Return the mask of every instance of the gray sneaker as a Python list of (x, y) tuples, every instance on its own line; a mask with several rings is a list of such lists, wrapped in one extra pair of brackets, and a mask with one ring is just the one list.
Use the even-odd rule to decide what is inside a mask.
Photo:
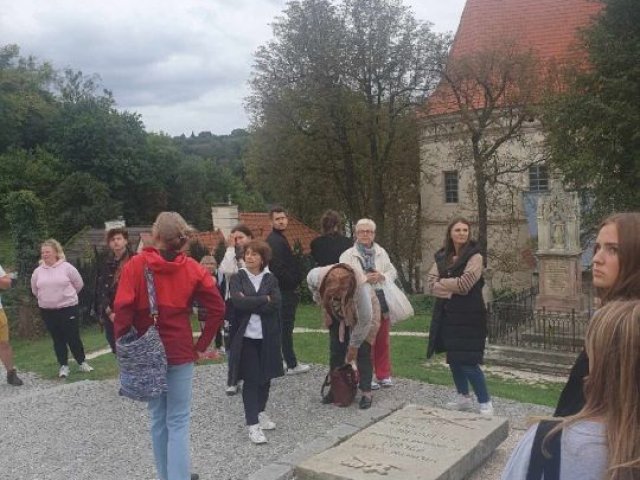
[(472, 397), (458, 394), (455, 400), (450, 402), (446, 402), (446, 408), (451, 410), (466, 411), (471, 411), (473, 408), (473, 402)]
[(299, 363), (295, 366), (297, 367), (289, 368), (285, 371), (287, 375), (292, 375), (304, 373), (308, 372), (310, 370), (310, 366), (306, 364)]

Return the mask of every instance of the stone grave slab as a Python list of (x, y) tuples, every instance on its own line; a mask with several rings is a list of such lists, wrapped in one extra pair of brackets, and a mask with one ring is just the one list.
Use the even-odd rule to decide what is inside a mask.
[(422, 405), (408, 405), (359, 432), (344, 442), (306, 460), (295, 468), (296, 480), (462, 480), (484, 462), (487, 458), (508, 435), (508, 420), (498, 417), (487, 417), (477, 414), (445, 410)]

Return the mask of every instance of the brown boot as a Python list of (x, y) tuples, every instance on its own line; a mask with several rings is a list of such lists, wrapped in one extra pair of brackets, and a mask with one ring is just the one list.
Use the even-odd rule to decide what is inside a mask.
[(21, 386), (23, 385), (23, 381), (17, 376), (17, 373), (15, 368), (12, 369), (8, 371), (7, 372), (7, 383), (13, 386)]

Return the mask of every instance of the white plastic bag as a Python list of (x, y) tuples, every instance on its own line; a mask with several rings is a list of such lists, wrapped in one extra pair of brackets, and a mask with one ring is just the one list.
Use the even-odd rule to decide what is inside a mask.
[(384, 282), (383, 289), (385, 297), (389, 310), (390, 322), (394, 324), (414, 316), (414, 309), (406, 296), (396, 284), (392, 282)]

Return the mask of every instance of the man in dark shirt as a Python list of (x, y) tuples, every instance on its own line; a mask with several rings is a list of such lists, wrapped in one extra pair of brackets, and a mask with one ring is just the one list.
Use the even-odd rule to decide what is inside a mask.
[(278, 280), (282, 298), (281, 314), (282, 322), (282, 353), (287, 366), (286, 373), (291, 374), (305, 373), (310, 369), (309, 365), (298, 363), (296, 357), (293, 346), (293, 333), (296, 309), (299, 301), (299, 295), (296, 291), (302, 279), (302, 271), (284, 234), (288, 224), (288, 217), (286, 211), (280, 207), (273, 207), (270, 212), (270, 217), (272, 224), (272, 231), (266, 239), (272, 250), (272, 258), (269, 268)]
[(354, 241), (342, 235), (342, 223), (340, 214), (333, 210), (327, 210), (323, 215), (321, 219), (321, 227), (322, 235), (314, 239), (310, 244), (311, 250), (311, 255), (318, 266), (325, 266), (338, 263), (341, 254), (345, 251), (353, 246)]
[(125, 263), (130, 259), (133, 254), (129, 248), (128, 237), (128, 231), (124, 228), (114, 228), (107, 231), (106, 239), (109, 251), (104, 258), (104, 262), (99, 270), (96, 285), (96, 310), (105, 332), (105, 336), (110, 346), (113, 353), (115, 353), (115, 341), (113, 328), (113, 324), (115, 316), (113, 303), (115, 298), (116, 293), (121, 270)]

